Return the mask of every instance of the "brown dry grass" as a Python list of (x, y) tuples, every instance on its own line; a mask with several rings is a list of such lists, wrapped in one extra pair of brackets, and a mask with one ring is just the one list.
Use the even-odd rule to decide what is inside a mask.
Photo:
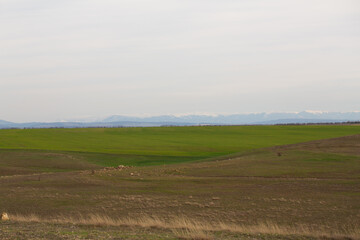
[[(70, 224), (76, 224), (80, 227), (88, 228), (87, 224), (107, 227), (112, 226), (117, 230), (122, 226), (128, 226), (131, 231), (165, 232), (183, 239), (224, 239), (217, 236), (259, 234), (277, 240), (276, 234), (282, 239), (315, 238), (335, 238), (360, 239), (359, 219), (360, 185), (360, 174), (359, 136), (313, 142), (262, 150), (227, 160), (174, 165), (162, 167), (137, 167), (127, 171), (110, 170), (105, 172), (97, 171), (93, 175), (89, 170), (81, 172), (51, 173), (36, 175), (27, 175), (7, 177), (0, 177), (0, 211), (19, 214), (10, 216), (15, 226), (38, 225), (30, 222), (39, 222), (39, 225), (48, 225), (65, 228)], [(130, 177), (130, 171), (141, 175)], [(282, 152), (281, 158), (276, 154)]]
[(344, 227), (340, 227), (336, 229), (324, 226), (324, 227), (315, 229), (309, 226), (304, 225), (288, 226), (282, 226), (274, 223), (268, 222), (259, 223), (255, 225), (242, 225), (223, 222), (213, 222), (213, 223), (191, 219), (184, 217), (175, 217), (167, 219), (151, 216), (144, 216), (136, 219), (126, 218), (114, 218), (104, 215), (93, 214), (86, 216), (60, 216), (53, 218), (44, 218), (34, 214), (26, 215), (28, 216), (15, 214), (10, 216), (11, 221), (24, 222), (43, 222), (61, 224), (95, 225), (108, 226), (124, 226), (135, 227), (154, 228), (169, 229), (176, 235), (181, 238), (188, 239), (212, 239), (212, 232), (219, 231), (227, 231), (235, 233), (256, 234), (296, 235), (316, 237), (356, 239), (360, 239), (360, 226), (358, 225)]

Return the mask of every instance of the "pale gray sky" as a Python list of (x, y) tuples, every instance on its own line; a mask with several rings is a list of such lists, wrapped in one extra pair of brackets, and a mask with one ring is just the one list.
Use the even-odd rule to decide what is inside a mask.
[(336, 111), (351, 111), (360, 110), (360, 0), (352, 0), (146, 0), (0, 0), (0, 119), (19, 122), (28, 121), (52, 121), (86, 116), (179, 114), (186, 113), (232, 113), (313, 110)]

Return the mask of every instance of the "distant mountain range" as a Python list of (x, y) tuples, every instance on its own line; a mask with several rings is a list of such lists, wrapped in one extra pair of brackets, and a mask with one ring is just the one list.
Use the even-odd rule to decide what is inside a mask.
[(273, 124), (292, 124), (323, 123), (333, 123), (353, 121), (360, 121), (360, 112), (326, 112), (304, 111), (303, 112), (291, 113), (282, 112), (276, 113), (255, 113), (243, 114), (221, 115), (186, 115), (182, 116), (168, 115), (145, 117), (134, 117), (118, 115), (114, 115), (95, 122), (80, 122), (76, 121), (54, 122), (40, 122), (16, 123), (0, 120), (0, 128), (54, 128), (99, 127), (135, 127), (142, 126), (146, 127), (151, 126), (177, 126), (200, 125), (234, 125)]

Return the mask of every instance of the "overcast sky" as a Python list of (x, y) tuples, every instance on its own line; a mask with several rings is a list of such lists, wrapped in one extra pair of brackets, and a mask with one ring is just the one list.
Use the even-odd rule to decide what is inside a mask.
[(360, 0), (354, 0), (128, 0), (0, 0), (0, 119), (19, 122), (30, 121), (51, 121), (91, 116), (106, 116), (115, 114), (140, 116), (147, 115), (200, 113), (235, 113), (314, 110), (331, 111), (360, 111)]

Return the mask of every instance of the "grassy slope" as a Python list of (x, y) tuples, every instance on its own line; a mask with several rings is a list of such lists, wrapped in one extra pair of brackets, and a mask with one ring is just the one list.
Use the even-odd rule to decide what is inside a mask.
[[(120, 217), (138, 219), (143, 216), (155, 216), (163, 218), (183, 216), (207, 223), (221, 221), (231, 224), (249, 225), (266, 222), (300, 229), (304, 226), (310, 226), (315, 232), (317, 230), (332, 237), (332, 231), (342, 233), (348, 236), (355, 229), (359, 229), (360, 191), (360, 135), (342, 138), (316, 141), (308, 143), (277, 147), (253, 151), (229, 160), (177, 164), (158, 167), (154, 166), (138, 167), (121, 170), (97, 171), (93, 174), (89, 171), (81, 172), (42, 174), (41, 179), (36, 176), (22, 176), (0, 177), (0, 211), (7, 211), (10, 215), (18, 213), (25, 216), (34, 213), (44, 218), (61, 215), (68, 216), (99, 214), (116, 218)], [(276, 235), (265, 239), (293, 239)], [(8, 236), (13, 236), (18, 228), (15, 222), (13, 229)], [(258, 234), (242, 237), (262, 239)], [(114, 236), (122, 231), (114, 228)], [(64, 231), (75, 229), (64, 226)], [(0, 225), (0, 230), (5, 229), (6, 225)], [(106, 230), (99, 235), (106, 237)], [(358, 239), (360, 235), (358, 231), (354, 239)], [(138, 239), (130, 236), (123, 239)], [(221, 236), (214, 239), (226, 239)], [(54, 226), (54, 231), (60, 228)], [(278, 152), (283, 153), (279, 158)], [(101, 239), (99, 236), (92, 239)]]
[[(188, 164), (177, 165), (178, 170), (180, 168), (183, 175), (191, 176), (214, 177), (256, 177), (275, 178), (279, 177), (294, 178), (349, 179), (360, 179), (360, 135), (354, 135), (340, 138), (313, 141), (304, 143), (275, 147), (254, 151), (221, 161), (203, 162)], [(281, 156), (277, 155), (281, 152)]]
[[(158, 165), (172, 163), (186, 162), (246, 151), (253, 149), (285, 144), (290, 144), (319, 139), (331, 138), (360, 133), (360, 126), (349, 126), (336, 125), (332, 126), (224, 126), (184, 127), (140, 128), (101, 128), (79, 129), (36, 129), (14, 130), (0, 130), (0, 149), (22, 150), (19, 155), (24, 155), (28, 152), (34, 155), (48, 153), (48, 159), (51, 159), (51, 152), (69, 156), (73, 161), (78, 160), (83, 164), (87, 162), (91, 164), (106, 166), (114, 166), (120, 164), (139, 166), (146, 165)], [(5, 159), (5, 154), (11, 152), (2, 150), (1, 153)], [(45, 152), (34, 151), (32, 150), (40, 150)], [(85, 168), (91, 168), (90, 164)], [(39, 155), (38, 159), (43, 158)], [(74, 169), (79, 168), (75, 165)]]

